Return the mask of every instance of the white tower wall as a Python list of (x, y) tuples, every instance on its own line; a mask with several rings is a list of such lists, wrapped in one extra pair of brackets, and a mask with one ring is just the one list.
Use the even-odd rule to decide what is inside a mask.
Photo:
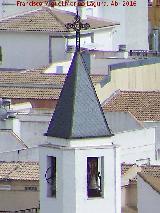
[[(69, 141), (70, 145), (65, 146), (61, 146), (63, 141), (58, 139), (55, 143), (59, 142), (59, 146), (55, 145), (48, 147), (45, 145), (41, 147), (40, 156), (40, 169), (41, 167), (40, 176), (40, 209), (41, 213), (53, 212), (58, 213), (77, 213), (90, 212), (95, 213), (99, 212), (104, 213), (108, 212), (113, 213), (120, 213), (121, 211), (120, 205), (121, 201), (120, 161), (119, 160), (119, 151), (111, 142), (109, 138), (98, 138), (96, 139), (88, 139), (89, 142), (87, 147), (87, 139), (76, 140), (74, 146), (74, 141)], [(102, 197), (96, 197), (88, 198), (87, 193), (87, 157), (103, 157), (104, 161), (103, 175), (104, 179), (103, 184), (104, 184)], [(56, 197), (47, 197), (47, 182), (45, 179), (45, 172), (47, 169), (47, 156), (52, 156), (56, 157), (57, 166), (57, 192)], [(76, 145), (80, 143), (79, 147)], [(98, 145), (100, 142), (100, 146)]]

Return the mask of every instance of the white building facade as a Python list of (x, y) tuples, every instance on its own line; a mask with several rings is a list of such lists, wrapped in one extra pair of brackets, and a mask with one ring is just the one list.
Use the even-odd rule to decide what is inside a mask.
[[(138, 193), (137, 191), (138, 197), (138, 213), (148, 213), (152, 212), (157, 213), (159, 212), (160, 204), (160, 197), (158, 184), (159, 180), (160, 179), (156, 180), (157, 184), (151, 185), (153, 184), (148, 183), (145, 179), (138, 175), (138, 179), (137, 183)], [(156, 178), (151, 178), (155, 181), (155, 180), (153, 179), (158, 179)], [(154, 187), (154, 185), (157, 185), (157, 187)]]
[[(118, 148), (112, 145), (112, 140), (104, 138), (98, 139), (87, 139), (75, 140), (71, 141), (55, 138), (48, 138), (48, 143), (51, 145), (41, 146), (40, 153), (40, 181), (41, 191), (40, 195), (41, 209), (41, 213), (53, 210), (54, 211), (60, 213), (77, 213), (88, 212), (92, 211), (94, 213), (98, 211), (102, 212), (102, 213), (107, 211), (112, 213), (116, 212), (119, 213), (121, 212), (120, 201), (120, 175), (119, 152)], [(89, 195), (87, 191), (89, 187), (87, 181), (87, 160), (90, 158), (96, 158), (100, 161), (101, 167), (99, 170), (101, 177), (101, 194), (95, 195)], [(49, 167), (48, 162), (51, 157), (56, 158), (56, 193), (54, 196), (50, 196), (49, 193), (50, 186), (46, 179), (46, 175), (47, 175), (49, 171)], [(93, 185), (96, 183), (92, 183)]]
[(114, 1), (108, 0), (105, 4), (109, 6), (104, 6), (104, 5), (99, 7), (91, 8), (92, 12), (92, 15), (98, 17), (106, 19), (108, 19), (120, 22), (120, 26), (117, 26), (114, 32), (113, 33), (114, 49), (118, 49), (118, 45), (126, 45), (127, 50), (134, 50), (132, 49), (141, 50), (148, 50), (148, 2), (147, 0), (141, 1), (142, 0), (130, 1), (126, 1), (118, 0), (113, 2), (117, 2), (119, 4), (112, 4), (112, 2)]

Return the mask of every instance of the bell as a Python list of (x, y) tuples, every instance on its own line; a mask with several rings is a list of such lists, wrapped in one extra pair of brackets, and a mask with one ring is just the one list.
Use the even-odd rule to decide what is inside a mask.
[(98, 185), (98, 181), (96, 179), (96, 175), (92, 175), (94, 176), (91, 176), (89, 187), (89, 189), (94, 189), (95, 190), (99, 189)]

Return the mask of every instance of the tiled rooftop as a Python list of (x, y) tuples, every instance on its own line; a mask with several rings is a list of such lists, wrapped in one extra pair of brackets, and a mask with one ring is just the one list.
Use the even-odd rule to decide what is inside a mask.
[[(3, 84), (44, 84), (44, 85), (48, 84), (52, 84), (60, 86), (62, 86), (64, 82), (66, 75), (67, 74), (59, 74), (47, 73), (43, 73), (43, 69), (38, 69), (34, 71), (0, 71), (0, 83)], [(97, 83), (101, 80), (102, 80), (104, 76), (102, 75), (92, 75), (91, 78), (93, 83)]]
[[(43, 69), (38, 69), (40, 70), (30, 71), (0, 71), (0, 97), (15, 98), (26, 98), (45, 99), (58, 99), (61, 90), (66, 76), (65, 74), (53, 74), (43, 73)], [(95, 84), (102, 80), (104, 76), (100, 75), (92, 75), (91, 77), (93, 84)]]
[(38, 163), (34, 162), (0, 162), (0, 180), (33, 180), (38, 181), (39, 179), (39, 167)]
[[(139, 172), (143, 175), (151, 176), (155, 178), (159, 178), (160, 181), (160, 165), (140, 165), (142, 166), (138, 166), (141, 167), (141, 172)], [(125, 175), (126, 172), (134, 165), (136, 164), (122, 164), (121, 168), (121, 172), (122, 176)], [(134, 181), (137, 179), (132, 180)]]
[(122, 164), (121, 169), (121, 175), (123, 175), (135, 164)]
[(38, 99), (58, 99), (61, 89), (51, 88), (33, 88), (35, 87), (29, 88), (24, 88), (26, 87), (22, 85), (21, 87), (16, 87), (12, 86), (8, 87), (0, 87), (0, 97), (7, 98), (15, 98), (19, 99), (21, 98)]
[[(1, 20), (0, 23), (0, 31), (7, 31), (26, 32), (30, 31), (45, 32), (57, 33), (61, 32), (63, 33), (68, 32), (68, 29), (64, 25), (70, 22), (73, 22), (75, 14), (74, 13), (47, 7), (41, 7), (43, 8), (39, 9), (22, 14), (11, 17), (6, 18)], [(116, 25), (117, 24), (119, 23), (115, 22), (109, 21), (91, 17), (87, 17), (87, 20), (83, 21), (86, 23), (86, 22), (90, 24), (91, 28), (91, 29), (102, 28)]]
[(148, 174), (138, 173), (141, 178), (147, 183), (156, 191), (159, 193), (160, 193), (160, 177), (156, 177), (149, 175)]
[(124, 111), (129, 112), (135, 116), (139, 121), (160, 121), (160, 91), (117, 91), (114, 95), (109, 98), (103, 106), (103, 110), (106, 111)]

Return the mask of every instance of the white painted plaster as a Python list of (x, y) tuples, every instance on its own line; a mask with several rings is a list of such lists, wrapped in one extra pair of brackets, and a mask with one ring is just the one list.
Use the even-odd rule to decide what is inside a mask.
[(49, 113), (48, 115), (42, 114), (35, 115), (33, 114), (29, 114), (27, 115), (19, 115), (19, 121), (20, 119), (21, 127), (20, 132), (21, 138), (28, 147), (32, 147), (37, 146), (46, 142), (46, 138), (44, 135), (47, 131), (49, 123), (51, 116)]
[(139, 176), (138, 177), (137, 183), (138, 189), (138, 213), (149, 213), (153, 212), (155, 213), (159, 213), (160, 205), (160, 194), (157, 192), (147, 183)]
[(137, 160), (150, 158), (150, 159), (152, 163), (155, 162), (155, 128), (151, 127), (153, 128), (146, 128), (138, 130), (122, 132), (122, 133), (115, 134), (114, 139), (114, 143), (120, 146), (121, 148), (121, 162), (131, 163), (135, 163), (136, 161)]
[(2, 63), (0, 64), (0, 68), (29, 68), (33, 68), (37, 67), (46, 66), (49, 64), (49, 46), (48, 35), (44, 33), (33, 33), (29, 32), (29, 33), (4, 32), (0, 32), (0, 45), (2, 48)]
[(23, 144), (22, 144), (20, 139), (11, 131), (13, 130), (0, 130), (0, 153), (7, 152), (5, 151), (10, 151), (22, 149), (24, 148)]
[(28, 161), (39, 162), (39, 147), (34, 147), (25, 149), (20, 148), (14, 151), (12, 151), (8, 149), (6, 149), (8, 150), (2, 153), (0, 153), (0, 161), (8, 161), (6, 162), (15, 161), (22, 161), (26, 162)]
[[(137, 0), (136, 3), (137, 3), (135, 7), (131, 7), (123, 6), (122, 5), (124, 1), (117, 1), (120, 3), (119, 6), (113, 6), (99, 7), (93, 8), (93, 15), (98, 17), (112, 20), (120, 22), (120, 26), (116, 26), (113, 36), (113, 43), (114, 49), (118, 49), (118, 45), (121, 44), (126, 44), (127, 46), (127, 50), (134, 49), (148, 49), (148, 1), (146, 0)], [(108, 0), (107, 3), (111, 3), (111, 0)]]
[(94, 46), (98, 47), (95, 49), (104, 50), (104, 51), (107, 50), (105, 51), (113, 50), (112, 39), (112, 35), (114, 27), (110, 27), (112, 28), (106, 28), (102, 30), (94, 31), (94, 41), (96, 45)]
[[(61, 147), (62, 144), (65, 144), (65, 139), (59, 146), (49, 147), (45, 146), (41, 147), (40, 152), (40, 191), (41, 213), (45, 213), (53, 211), (60, 213), (74, 213), (91, 212), (95, 213), (100, 212), (121, 213), (120, 202), (120, 195), (121, 191), (120, 182), (120, 167), (119, 154), (116, 153), (120, 150), (115, 151), (114, 146), (115, 145), (111, 145), (103, 147), (97, 145), (96, 147), (92, 147), (93, 144), (92, 139), (86, 139), (87, 143), (82, 146), (82, 144), (85, 139), (79, 139), (81, 140), (76, 140), (79, 145), (77, 148), (73, 147), (71, 142), (71, 146)], [(87, 178), (86, 174), (87, 168), (87, 157), (104, 157), (104, 196), (100, 198), (96, 198), (90, 199), (87, 196)], [(47, 184), (44, 176), (47, 169), (47, 156), (53, 156), (57, 158), (57, 194), (56, 198), (47, 198), (46, 193), (47, 188)], [(103, 144), (105, 140), (97, 137), (97, 144), (102, 140)], [(53, 138), (53, 144), (55, 144), (55, 138)], [(51, 143), (51, 138), (49, 142)]]

